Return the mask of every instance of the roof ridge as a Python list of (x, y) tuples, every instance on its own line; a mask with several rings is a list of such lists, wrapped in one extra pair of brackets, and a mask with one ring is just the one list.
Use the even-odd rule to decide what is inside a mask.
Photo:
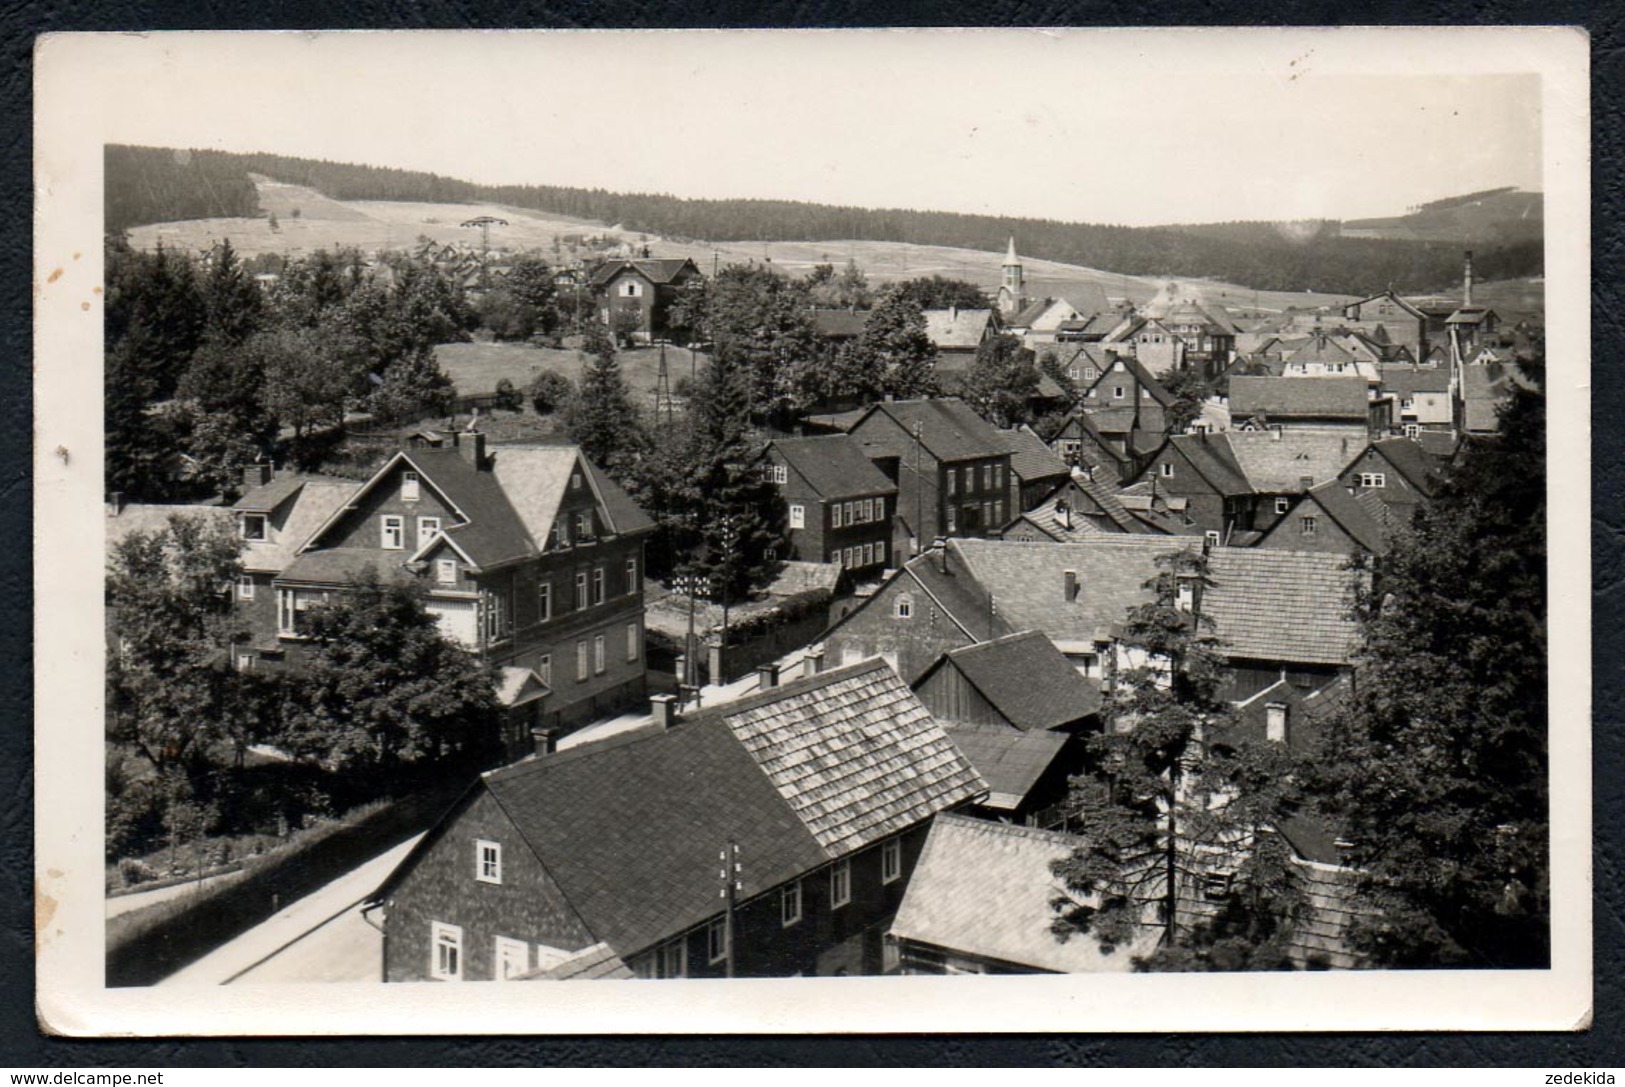
[(1081, 845), (1084, 840), (1079, 836), (1058, 831), (979, 818), (952, 812), (942, 812), (935, 818), (934, 823), (938, 822), (977, 830), (988, 835), (1030, 839), (1030, 840)]

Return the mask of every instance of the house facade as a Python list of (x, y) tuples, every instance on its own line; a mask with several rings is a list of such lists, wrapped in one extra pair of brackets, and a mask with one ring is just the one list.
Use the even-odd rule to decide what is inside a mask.
[(896, 511), (909, 536), (923, 545), (936, 537), (993, 535), (1011, 518), (1011, 458), (1008, 441), (960, 400), (947, 398), (885, 402), (871, 406), (848, 431), (867, 457), (898, 487)]
[(701, 277), (698, 267), (688, 257), (610, 261), (597, 267), (589, 274), (588, 283), (598, 307), (600, 320), (610, 328), (619, 328), (624, 324), (633, 329), (633, 337), (645, 341), (666, 339), (671, 331), (668, 319), (669, 307), (686, 284)]
[[(555, 965), (599, 945), (641, 978), (878, 974), (888, 970), (883, 937), (906, 886), (932, 816), (979, 800), (987, 788), (922, 705), (880, 661), (874, 661), (771, 688), (688, 719), (670, 716), (670, 701), (656, 702), (661, 725), (645, 731), (534, 758), (483, 776), (372, 895), (370, 907), (384, 913), (386, 982), (508, 980)], [(817, 752), (840, 749), (845, 773), (832, 785)]]
[(414, 577), (426, 588), (426, 606), (446, 635), (498, 669), (501, 690), (510, 696), (508, 756), (528, 754), (535, 732), (555, 734), (644, 697), (643, 546), (653, 523), (574, 446), (501, 446), (487, 450), (483, 434), (457, 434), (451, 446), (397, 452), (369, 481), (347, 490), (304, 482), (297, 497), (324, 518), (306, 533), (293, 533), (293, 516), (277, 530), (279, 483), (249, 491), (236, 506), (243, 533), (272, 532), (270, 556), (255, 555), (249, 572), (255, 577), (253, 600), (239, 600), (253, 632), (245, 667), (297, 667), (307, 645), (306, 613), (342, 593), (360, 576)]
[(1425, 358), (1430, 347), (1429, 320), (1426, 314), (1412, 302), (1398, 296), (1391, 290), (1350, 304), (1344, 308), (1345, 317), (1353, 321), (1381, 326), (1390, 344), (1405, 346), (1416, 360)]
[(761, 454), (764, 474), (782, 493), (787, 509), (789, 557), (795, 561), (836, 564), (860, 578), (877, 575), (892, 562), (892, 523), (897, 510), (898, 488), (865, 455), (860, 445), (847, 434), (774, 439)]

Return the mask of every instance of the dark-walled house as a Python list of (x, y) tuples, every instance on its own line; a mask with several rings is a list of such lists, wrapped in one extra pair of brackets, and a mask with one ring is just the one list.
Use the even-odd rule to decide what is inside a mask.
[(1380, 556), (1387, 553), (1390, 528), (1387, 508), (1378, 501), (1356, 497), (1339, 480), (1333, 479), (1314, 487), (1292, 502), (1290, 508), (1255, 545), (1262, 548), (1281, 548), (1300, 551), (1319, 551), (1347, 555), (1359, 552)]
[(587, 282), (598, 305), (600, 319), (611, 328), (617, 327), (617, 314), (634, 313), (635, 337), (646, 341), (663, 340), (670, 334), (668, 311), (684, 286), (702, 275), (692, 260), (687, 258), (657, 258), (609, 261), (593, 269)]
[(896, 512), (909, 537), (925, 543), (942, 536), (980, 536), (994, 534), (1010, 519), (1012, 478), (1009, 440), (957, 398), (890, 401), (872, 405), (848, 430), (867, 456), (898, 488)]
[(762, 453), (763, 470), (782, 495), (787, 507), (789, 558), (796, 561), (837, 564), (860, 578), (876, 575), (892, 561), (892, 522), (897, 509), (898, 488), (865, 455), (858, 443), (846, 433), (823, 436), (773, 439)]
[(455, 434), (451, 446), (420, 446), (398, 452), (363, 485), (297, 478), (271, 481), (246, 493), (235, 507), (248, 547), (246, 565), (254, 580), (251, 600), (239, 599), (253, 634), (240, 667), (297, 665), (305, 644), (305, 612), (343, 592), (363, 574), (416, 577), (427, 590), (426, 606), (446, 635), (498, 668), (498, 684), (510, 711), (505, 746), (510, 758), (529, 753), (535, 733), (557, 733), (644, 697), (643, 546), (652, 524), (625, 492), (570, 445), (506, 445), (487, 448), (483, 433)]
[[(917, 698), (879, 660), (798, 680), (650, 730), (536, 757), (484, 775), (421, 841), (370, 899), (384, 911), (386, 982), (486, 980), (557, 971), (563, 963), (586, 961), (613, 975), (616, 959), (642, 978), (878, 974), (888, 970), (883, 940), (935, 815), (980, 800), (987, 787)], [(670, 696), (657, 696), (658, 715), (670, 717)]]
[(1265, 429), (1269, 428), (1331, 430), (1368, 438), (1386, 435), (1391, 427), (1391, 399), (1371, 396), (1371, 383), (1363, 376), (1291, 377), (1237, 376), (1230, 378), (1229, 408), (1236, 429)]

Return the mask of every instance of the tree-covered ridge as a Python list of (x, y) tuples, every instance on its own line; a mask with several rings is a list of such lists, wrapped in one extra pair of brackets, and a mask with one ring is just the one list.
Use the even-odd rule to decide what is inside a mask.
[[(182, 166), (174, 150), (117, 146), (107, 148), (107, 229), (115, 232), (133, 225), (215, 214), (255, 215), (250, 172), (315, 189), (334, 199), (494, 203), (620, 225), (630, 231), (706, 241), (861, 240), (1000, 250), (1012, 234), (1020, 238), (1025, 256), (1085, 265), (1122, 274), (1211, 278), (1262, 290), (1309, 290), (1348, 293), (1376, 292), (1390, 286), (1409, 292), (1444, 291), (1460, 281), (1460, 252), (1452, 243), (1341, 237), (1326, 228), (1310, 235), (1264, 223), (1222, 224), (1215, 228), (1130, 227), (1030, 218), (902, 209), (875, 209), (770, 199), (703, 199), (547, 185), (484, 186), (431, 173), (275, 155), (192, 151)], [(1541, 274), (1543, 252), (1539, 241), (1481, 248), (1474, 254), (1478, 274), (1488, 280)]]

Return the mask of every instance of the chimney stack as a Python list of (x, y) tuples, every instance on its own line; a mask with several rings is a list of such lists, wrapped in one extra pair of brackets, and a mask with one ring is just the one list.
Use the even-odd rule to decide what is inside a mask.
[(465, 460), (477, 470), (482, 470), (485, 466), (485, 433), (477, 431), (465, 431), (454, 435), (454, 444)]
[(1314, 477), (1309, 475), (1304, 475), (1300, 477), (1300, 489), (1306, 492), (1312, 488), (1314, 484)]
[(677, 722), (676, 704), (677, 700), (676, 694), (658, 694), (650, 697), (652, 717), (656, 726), (663, 731), (671, 729)]
[(108, 494), (106, 502), (106, 509), (108, 516), (118, 516), (122, 511), (125, 504), (123, 492), (117, 491), (113, 491)]
[(1077, 572), (1069, 569), (1063, 572), (1064, 601), (1070, 603), (1076, 600), (1078, 587)]
[(255, 463), (245, 466), (243, 470), (243, 484), (245, 492), (270, 483), (274, 477), (274, 471), (271, 463), (263, 461), (256, 461)]
[(779, 680), (780, 668), (776, 662), (767, 662), (757, 666), (758, 682), (757, 691), (767, 690), (777, 687)]
[(536, 726), (531, 729), (533, 752), (538, 755), (547, 755), (555, 753), (557, 734), (553, 729)]
[(1055, 510), (1057, 520), (1063, 528), (1069, 531), (1073, 528), (1070, 504), (1064, 498), (1056, 501)]
[(808, 648), (803, 657), (804, 671), (805, 676), (813, 676), (818, 674), (822, 671), (825, 652), (824, 644), (820, 643)]
[(1473, 305), (1472, 296), (1473, 278), (1472, 253), (1469, 249), (1464, 255), (1464, 288), (1463, 307), (1469, 307)]

